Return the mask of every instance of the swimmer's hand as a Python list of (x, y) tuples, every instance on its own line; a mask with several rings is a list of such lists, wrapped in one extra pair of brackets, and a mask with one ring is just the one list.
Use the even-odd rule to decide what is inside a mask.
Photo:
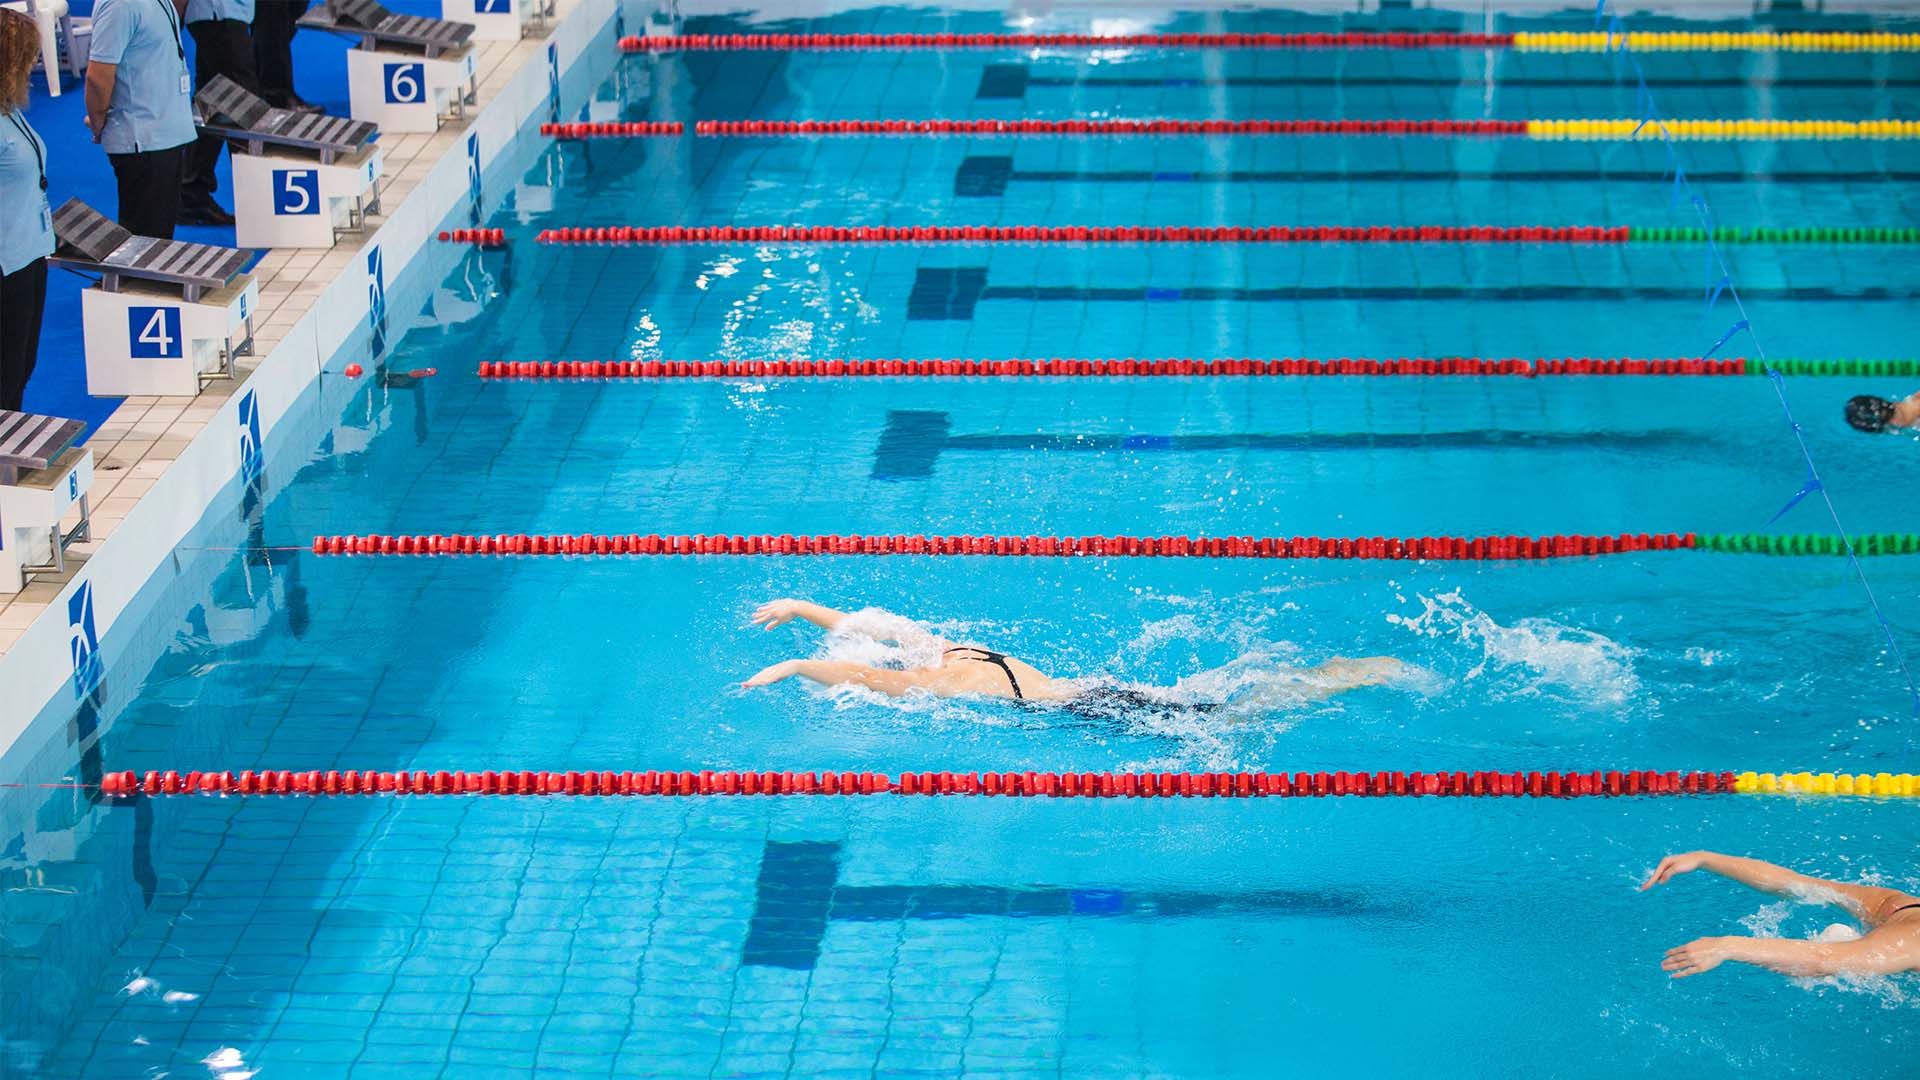
[(756, 609), (752, 617), (752, 622), (768, 630), (785, 624), (803, 616), (805, 609), (811, 606), (805, 601), (789, 598), (783, 598), (767, 602)]
[(795, 659), (768, 666), (741, 684), (744, 688), (750, 688), (771, 685), (792, 677), (798, 673), (800, 662)]
[(1641, 886), (1640, 891), (1645, 891), (1656, 885), (1664, 883), (1677, 876), (1699, 870), (1712, 855), (1712, 852), (1696, 851), (1687, 853), (1670, 855), (1663, 858), (1646, 882)]
[(1727, 960), (1733, 958), (1733, 944), (1737, 939), (1721, 937), (1704, 937), (1667, 951), (1661, 966), (1673, 978), (1683, 978), (1708, 972)]

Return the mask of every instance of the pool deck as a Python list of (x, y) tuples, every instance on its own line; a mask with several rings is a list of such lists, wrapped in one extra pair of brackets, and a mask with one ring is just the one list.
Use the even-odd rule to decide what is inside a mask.
[[(526, 63), (541, 62), (547, 39), (531, 35), (516, 42), (477, 42), (474, 49), (479, 101), (461, 122), (445, 124), (433, 134), (381, 135), (384, 164), (377, 186), (385, 214), (370, 215), (369, 227), (359, 236), (345, 238), (330, 249), (269, 249), (251, 271), (260, 288), (253, 355), (235, 358), (233, 378), (215, 381), (195, 397), (129, 396), (85, 441), (94, 454), (95, 477), (89, 500), (92, 513), (92, 540), (69, 546), (64, 574), (37, 574), (19, 594), (0, 596), (0, 657), (46, 612), (132, 510), (240, 389), (251, 372), (271, 353), (339, 277), (356, 267), (377, 226), (400, 207), (445, 155), (462, 154), (466, 131), (480, 111)], [(43, 357), (40, 362), (81, 364), (81, 357)], [(562, 0), (556, 18), (563, 18), (571, 5)], [(70, 529), (79, 519), (74, 511), (64, 524)]]

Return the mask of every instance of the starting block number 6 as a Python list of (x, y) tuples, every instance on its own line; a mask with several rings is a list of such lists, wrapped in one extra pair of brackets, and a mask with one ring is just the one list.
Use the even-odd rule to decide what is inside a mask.
[(384, 63), (384, 97), (387, 104), (417, 104), (425, 101), (424, 69), (422, 62), (407, 63)]

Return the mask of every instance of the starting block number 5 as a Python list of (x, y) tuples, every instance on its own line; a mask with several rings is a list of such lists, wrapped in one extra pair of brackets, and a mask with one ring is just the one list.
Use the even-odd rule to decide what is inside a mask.
[(424, 69), (422, 62), (407, 63), (385, 63), (383, 79), (385, 102), (389, 104), (417, 104), (425, 101)]
[(299, 170), (274, 169), (272, 173), (273, 207), (275, 216), (319, 214), (318, 181), (318, 171), (313, 169)]

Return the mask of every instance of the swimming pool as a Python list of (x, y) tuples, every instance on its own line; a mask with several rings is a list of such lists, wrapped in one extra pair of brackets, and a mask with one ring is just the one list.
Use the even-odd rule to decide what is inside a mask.
[[(105, 768), (1108, 770), (1690, 768), (1904, 770), (1912, 759), (1906, 686), (1844, 561), (1680, 551), (1532, 563), (960, 558), (350, 559), (301, 552), (315, 534), (500, 532), (1448, 535), (1756, 531), (1801, 485), (1804, 467), (1766, 379), (1327, 378), (493, 381), (475, 377), (478, 360), (1200, 356), (1694, 356), (1734, 317), (1686, 246), (548, 247), (538, 229), (619, 224), (1690, 224), (1657, 145), (1331, 138), (643, 139), (551, 146), (516, 183), (506, 251), (469, 251), (418, 312), (394, 310), (388, 369), (437, 374), (316, 393), (300, 440), (273, 446), (255, 489), (208, 514), (142, 629), (165, 643), (150, 671), (110, 669), (101, 699), (50, 709), (40, 756), (84, 777)], [(1643, 897), (1633, 887), (1666, 851), (1724, 848), (1911, 889), (1915, 826), (1905, 801), (1776, 798), (1572, 800), (998, 800), (148, 799), (96, 806), (83, 790), (5, 790), (27, 828), (3, 848), (9, 993), (8, 1066), (28, 1075), (214, 1074), (1003, 1075), (1265, 1076), (1334, 1068), (1553, 1073), (1680, 1064), (1707, 1074), (1847, 1062), (1869, 1075), (1898, 1075), (1914, 1006), (1908, 978), (1790, 983), (1742, 969), (1669, 985), (1660, 952), (1703, 933), (1811, 934), (1831, 917), (1695, 879)], [(696, 53), (623, 60), (584, 110), (634, 119), (1156, 116), (1536, 117), (1633, 115), (1607, 55), (1138, 52)], [(781, 594), (901, 611), (1068, 674), (1101, 674), (1235, 701), (1235, 722), (1191, 713), (1084, 723), (988, 701), (906, 702), (734, 684), (767, 662), (815, 651), (817, 636), (748, 626), (754, 604)], [(1899, 246), (1729, 247), (1750, 313), (1773, 356), (1902, 356), (1916, 269)], [(1869, 226), (1906, 222), (1911, 142), (1689, 143), (1680, 149), (1723, 224)], [(1898, 116), (1920, 58), (1699, 53), (1646, 61), (1671, 116)], [(1833, 419), (1850, 393), (1906, 389), (1888, 380), (1789, 379), (1788, 391), (1837, 508), (1854, 531), (1900, 530), (1913, 477), (1904, 442), (1867, 451)], [(1273, 669), (1339, 655), (1399, 654), (1426, 673), (1404, 685), (1302, 704)], [(882, 9), (817, 20), (809, 30), (1001, 30), (1000, 16)], [(1869, 557), (1865, 568), (1908, 651), (1920, 574), (1912, 558)], [(1318, 30), (1341, 20), (1279, 12), (1168, 16), (1155, 29)], [(1360, 26), (1478, 30), (1439, 12), (1395, 12)], [(1809, 501), (1773, 527), (1818, 533), (1826, 519)], [(683, 32), (730, 32), (734, 20), (689, 19)], [(1515, 25), (1583, 30), (1591, 15)]]

